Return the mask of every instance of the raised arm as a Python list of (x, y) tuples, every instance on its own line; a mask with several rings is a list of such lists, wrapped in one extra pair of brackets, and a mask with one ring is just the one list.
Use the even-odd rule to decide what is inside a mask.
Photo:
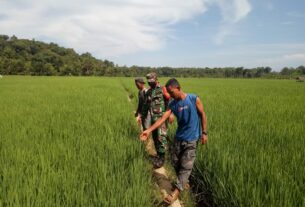
[(198, 113), (199, 111), (200, 120), (201, 118), (201, 123), (202, 127), (201, 125), (202, 131), (201, 140), (202, 144), (208, 143), (207, 142), (208, 138), (207, 133), (207, 121), (206, 114), (205, 114), (203, 105), (200, 99), (199, 98), (198, 96), (196, 99), (196, 106)]

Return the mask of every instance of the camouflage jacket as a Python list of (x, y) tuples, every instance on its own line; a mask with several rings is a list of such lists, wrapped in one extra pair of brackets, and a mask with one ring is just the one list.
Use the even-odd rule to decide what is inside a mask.
[(164, 96), (161, 85), (160, 87), (158, 84), (155, 88), (149, 88), (145, 94), (144, 103), (142, 109), (142, 116), (146, 117), (148, 113), (149, 112), (150, 112), (152, 116), (162, 116), (166, 109), (166, 101), (164, 97)]

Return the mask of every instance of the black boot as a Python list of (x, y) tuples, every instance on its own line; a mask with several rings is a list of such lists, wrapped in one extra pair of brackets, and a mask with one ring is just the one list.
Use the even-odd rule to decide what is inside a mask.
[(160, 168), (164, 165), (165, 161), (165, 157), (163, 156), (156, 156), (153, 160), (154, 169), (155, 168)]

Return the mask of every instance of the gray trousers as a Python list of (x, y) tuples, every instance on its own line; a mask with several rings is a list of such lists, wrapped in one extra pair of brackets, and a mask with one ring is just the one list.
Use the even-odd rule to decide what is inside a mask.
[(175, 139), (171, 150), (171, 157), (173, 166), (175, 169), (177, 176), (177, 180), (175, 184), (177, 188), (181, 191), (187, 186), (189, 182), (189, 178), (191, 174), (195, 160), (196, 156), (196, 153), (197, 141), (179, 141)]

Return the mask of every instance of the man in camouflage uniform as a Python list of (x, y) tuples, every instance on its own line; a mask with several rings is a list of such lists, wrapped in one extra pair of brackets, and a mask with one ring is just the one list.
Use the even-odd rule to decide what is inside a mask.
[[(157, 121), (163, 114), (166, 110), (170, 95), (166, 91), (165, 87), (160, 86), (158, 82), (156, 73), (149, 73), (146, 77), (148, 83), (150, 87), (145, 94), (145, 99), (143, 107), (143, 111), (142, 115), (146, 118), (148, 125), (144, 127), (147, 129)], [(156, 168), (162, 167), (164, 163), (165, 159), (165, 153), (167, 145), (167, 124), (165, 123), (158, 128), (152, 131), (152, 136), (157, 153), (157, 157), (154, 158), (153, 163)]]

